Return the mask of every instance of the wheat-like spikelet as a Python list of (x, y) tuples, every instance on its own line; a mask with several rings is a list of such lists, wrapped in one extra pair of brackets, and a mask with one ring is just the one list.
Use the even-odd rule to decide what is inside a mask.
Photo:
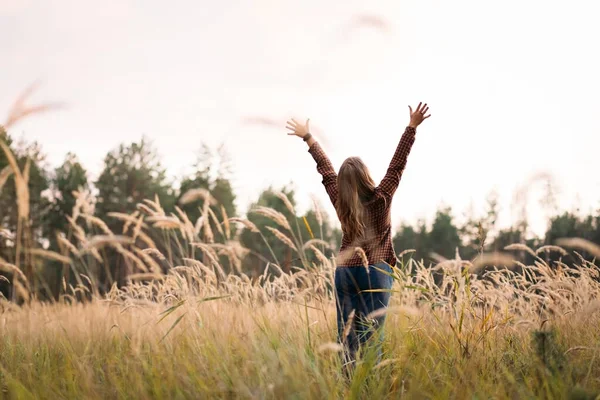
[(530, 248), (524, 244), (518, 243), (514, 243), (516, 244), (512, 244), (505, 247), (504, 250), (510, 250), (525, 251), (535, 257), (536, 253)]
[(147, 267), (141, 259), (137, 257), (134, 253), (125, 248), (119, 243), (110, 243), (111, 247), (116, 248), (117, 252), (124, 256), (125, 258), (129, 259), (134, 262), (134, 263), (138, 268), (144, 272), (148, 272), (148, 268)]
[(146, 205), (144, 204), (138, 203), (136, 206), (137, 209), (142, 212), (149, 216), (158, 215), (156, 212)]
[[(139, 219), (138, 220), (139, 211), (135, 211), (134, 213), (130, 214), (121, 213), (117, 212), (110, 212), (106, 215), (108, 216), (124, 222), (123, 233), (126, 233), (130, 225), (138, 223)], [(144, 223), (143, 227), (147, 229), (147, 227)]]
[(600, 246), (587, 240), (580, 238), (564, 238), (556, 240), (556, 244), (562, 247), (575, 248), (583, 250), (589, 253), (595, 257), (600, 259)]
[(328, 342), (323, 344), (318, 347), (317, 352), (320, 353), (324, 353), (335, 352), (333, 353), (341, 352), (343, 351), (343, 347), (341, 344), (332, 342)]
[(0, 131), (4, 131), (5, 128), (8, 129), (19, 121), (31, 115), (58, 109), (64, 107), (64, 103), (45, 103), (31, 106), (26, 104), (27, 100), (31, 95), (39, 86), (39, 82), (36, 81), (25, 89), (17, 98), (9, 110), (8, 116), (3, 128), (0, 124), (1, 129)]
[(23, 299), (23, 300), (27, 302), (28, 301), (30, 297), (29, 292), (24, 285), (17, 280), (13, 282), (13, 287), (19, 297)]
[(90, 215), (84, 214), (83, 217), (89, 222), (98, 227), (103, 231), (105, 235), (112, 235), (113, 233), (103, 220), (97, 217)]
[(64, 264), (69, 264), (73, 261), (69, 257), (56, 253), (56, 252), (39, 248), (32, 248), (27, 250), (31, 255), (38, 256), (48, 259), (53, 260), (60, 262)]
[(290, 212), (293, 215), (297, 214), (296, 213), (294, 207), (286, 194), (280, 191), (277, 191), (273, 193), (280, 199), (281, 199), (285, 206)]
[(543, 252), (557, 252), (564, 256), (565, 256), (569, 253), (561, 247), (552, 245), (546, 245), (537, 249), (535, 252), (538, 255)]
[(331, 266), (329, 259), (318, 249), (314, 246), (310, 246), (310, 248), (315, 254), (324, 267), (328, 268), (332, 267)]
[(152, 248), (142, 249), (135, 247), (133, 250), (135, 254), (137, 254), (144, 262), (144, 263), (148, 265), (153, 272), (158, 273), (162, 273), (162, 267), (149, 255), (154, 255), (159, 259), (166, 262), (166, 260), (162, 254), (157, 250)]
[(161, 274), (157, 273), (134, 273), (136, 274), (131, 274), (127, 276), (128, 279), (133, 281), (140, 280), (161, 280), (165, 279), (165, 276)]
[(143, 200), (144, 203), (154, 208), (154, 211), (155, 215), (162, 215), (162, 216), (166, 215), (164, 210), (161, 205), (158, 196), (159, 195), (155, 193), (154, 200), (146, 199)]
[(203, 219), (202, 220), (204, 239), (206, 242), (210, 243), (214, 242), (214, 235), (212, 231), (209, 218), (209, 214), (210, 206), (208, 201), (205, 201), (203, 205), (202, 214)]
[(132, 239), (128, 237), (119, 235), (96, 235), (89, 240), (86, 245), (79, 251), (83, 253), (95, 248), (96, 249), (103, 247), (107, 245), (113, 245), (120, 244), (120, 245), (132, 243)]
[(275, 235), (274, 236), (278, 238), (281, 242), (285, 244), (292, 249), (297, 250), (294, 244), (291, 239), (277, 229), (269, 226), (265, 227), (271, 232)]
[(9, 165), (5, 166), (0, 173), (0, 194), (1, 192), (3, 187), (6, 182), (10, 176), (13, 172), (12, 167)]
[(27, 282), (27, 278), (19, 268), (13, 264), (2, 261), (0, 261), (0, 270), (9, 273), (14, 273), (18, 277), (24, 281)]
[(319, 245), (329, 248), (331, 247), (330, 243), (320, 239), (312, 239), (304, 243), (303, 248), (303, 249), (307, 249), (313, 246)]
[(175, 208), (180, 220), (182, 221), (180, 228), (180, 230), (184, 238), (191, 242), (192, 241), (196, 240), (196, 233), (195, 228), (185, 212), (176, 206)]
[(216, 263), (217, 264), (219, 263), (218, 256), (210, 246), (204, 243), (198, 242), (194, 242), (190, 244), (195, 247), (200, 248), (204, 253), (208, 255), (212, 263)]
[(198, 188), (194, 189), (190, 189), (183, 194), (179, 200), (179, 204), (184, 205), (194, 202), (198, 200), (202, 199), (211, 203), (211, 204), (215, 204), (216, 202), (208, 190), (203, 188)]
[(515, 260), (510, 256), (503, 253), (495, 252), (493, 253), (485, 253), (476, 259), (472, 264), (470, 270), (474, 273), (478, 271), (482, 268), (486, 266), (497, 266), (495, 267), (504, 266), (509, 267), (515, 264)]
[(208, 208), (208, 212), (216, 227), (221, 236), (221, 237), (225, 237), (225, 234), (218, 219), (216, 215), (210, 207)]
[(87, 242), (86, 234), (82, 227), (77, 224), (76, 219), (75, 219), (70, 216), (66, 216), (67, 220), (68, 220), (71, 227), (73, 229), (73, 233), (76, 239), (78, 240), (81, 245), (85, 245)]
[(355, 310), (352, 310), (349, 315), (345, 326), (343, 330), (342, 339), (345, 342), (354, 324)]
[(245, 228), (251, 231), (251, 232), (258, 233), (260, 232), (256, 225), (250, 221), (246, 219), (234, 217), (232, 217), (228, 219), (230, 222), (234, 222), (242, 224)]
[(242, 244), (237, 240), (230, 240), (225, 244), (234, 251), (237, 257), (241, 260), (245, 258), (250, 252), (250, 250), (242, 246)]
[[(18, 218), (27, 220), (29, 216), (29, 201), (28, 178), (28, 174), (26, 175), (21, 171), (19, 167), (12, 151), (8, 146), (3, 139), (0, 139), (0, 147), (4, 152), (9, 165), (13, 171), (17, 198)], [(28, 171), (30, 163), (30, 159), (27, 159), (25, 170)]]
[(414, 249), (406, 249), (397, 255), (397, 258), (401, 258), (406, 254), (413, 253), (417, 251)]
[(155, 248), (145, 248), (147, 249), (139, 250), (144, 254), (146, 254), (154, 256), (159, 259), (163, 261), (166, 261), (166, 259), (164, 255), (159, 251)]
[(291, 232), (291, 228), (285, 216), (281, 213), (269, 207), (258, 206), (249, 212), (254, 213), (261, 215), (270, 219)]
[(226, 239), (230, 241), (231, 235), (231, 228), (229, 223), (229, 219), (225, 208), (221, 203), (220, 207), (222, 215), (223, 222), (225, 234), (226, 234)]
[(151, 223), (153, 227), (161, 229), (171, 230), (175, 230), (181, 228), (181, 222), (178, 218), (174, 216), (153, 215), (146, 218), (147, 221)]
[(364, 250), (360, 247), (355, 247), (354, 250), (354, 252), (359, 254), (361, 258), (363, 265), (368, 271), (369, 268), (369, 264), (368, 259)]

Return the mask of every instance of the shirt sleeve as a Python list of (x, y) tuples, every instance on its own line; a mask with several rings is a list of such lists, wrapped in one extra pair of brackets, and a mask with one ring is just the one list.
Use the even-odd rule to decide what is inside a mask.
[(415, 140), (416, 128), (407, 127), (397, 147), (385, 176), (382, 180), (376, 192), (388, 200), (392, 198), (398, 186), (404, 169), (406, 165), (408, 156)]
[(317, 141), (309, 148), (309, 152), (317, 163), (317, 171), (321, 174), (323, 178), (322, 182), (331, 201), (334, 206), (336, 205), (338, 193), (337, 180), (337, 175), (329, 159)]

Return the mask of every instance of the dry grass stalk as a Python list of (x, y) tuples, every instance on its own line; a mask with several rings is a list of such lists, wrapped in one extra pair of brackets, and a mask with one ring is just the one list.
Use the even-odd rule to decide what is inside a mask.
[(17, 197), (18, 217), (23, 220), (27, 220), (29, 216), (29, 195), (27, 178), (25, 177), (20, 169), (12, 151), (8, 146), (3, 139), (0, 139), (0, 147), (4, 152), (9, 165), (11, 168), (14, 175), (15, 185)]
[(358, 253), (362, 261), (364, 267), (368, 270), (369, 268), (369, 262), (366, 254), (364, 250), (360, 247), (355, 247), (354, 249), (355, 253)]
[(4, 124), (4, 128), (8, 129), (14, 125), (19, 121), (27, 117), (32, 115), (59, 109), (64, 107), (64, 103), (46, 103), (33, 106), (25, 105), (28, 99), (39, 86), (39, 82), (35, 82), (24, 90), (17, 98), (17, 99), (10, 108), (7, 119)]
[(345, 342), (354, 324), (355, 312), (353, 309), (350, 313), (342, 334), (342, 340)]
[(216, 227), (221, 237), (225, 237), (225, 234), (221, 226), (221, 224), (216, 215), (210, 207), (208, 208), (208, 212)]
[(312, 239), (304, 243), (303, 248), (303, 249), (307, 249), (314, 246), (319, 245), (320, 245), (326, 248), (331, 248), (331, 245), (327, 242), (323, 240), (319, 239)]
[(564, 256), (568, 255), (568, 252), (561, 247), (552, 245), (546, 245), (537, 249), (535, 252), (538, 255), (543, 252), (557, 252), (560, 254)]
[(127, 276), (128, 279), (133, 281), (142, 280), (161, 280), (165, 279), (165, 276), (161, 274), (157, 273), (137, 273), (135, 274), (131, 274)]
[(576, 248), (587, 252), (597, 258), (600, 258), (600, 246), (587, 240), (580, 238), (563, 238), (557, 240), (556, 243), (558, 246), (572, 248)]
[(286, 194), (280, 191), (276, 191), (274, 194), (283, 202), (285, 206), (292, 215), (296, 215), (295, 209), (291, 202)]
[(0, 194), (2, 190), (2, 189), (9, 177), (13, 174), (13, 170), (11, 166), (7, 164), (7, 166), (3, 168), (0, 172)]
[(530, 248), (524, 244), (517, 243), (513, 244), (512, 244), (505, 247), (504, 250), (508, 250), (525, 251), (531, 255), (535, 257), (536, 253)]
[(270, 219), (286, 229), (292, 231), (288, 221), (285, 216), (281, 213), (271, 208), (261, 206), (257, 206), (257, 207), (249, 212), (255, 213)]
[(243, 225), (246, 229), (250, 230), (251, 232), (258, 233), (260, 232), (256, 225), (250, 221), (246, 219), (234, 217), (230, 217), (232, 218), (228, 218), (229, 222), (239, 223)]
[(496, 252), (492, 253), (485, 253), (476, 259), (472, 264), (470, 268), (471, 272), (473, 273), (477, 272), (483, 268), (487, 266), (493, 266), (500, 267), (502, 266), (509, 267), (515, 264), (515, 260), (510, 256), (503, 253)]
[(103, 247), (107, 245), (127, 245), (133, 243), (132, 239), (128, 237), (119, 235), (96, 235), (87, 242), (86, 246), (79, 251), (83, 253), (93, 249), (97, 249)]
[(26, 282), (27, 278), (19, 268), (13, 264), (2, 261), (0, 261), (0, 271), (2, 271), (15, 274), (16, 276)]
[(32, 248), (27, 250), (31, 255), (37, 256), (56, 261), (60, 262), (64, 264), (71, 264), (72, 260), (68, 257), (57, 253), (53, 251), (41, 249)]
[(207, 201), (211, 204), (216, 204), (216, 200), (212, 196), (208, 190), (203, 188), (198, 188), (194, 189), (190, 189), (183, 194), (179, 200), (179, 204), (184, 205), (189, 204), (201, 199)]
[(162, 273), (162, 267), (149, 255), (154, 255), (162, 261), (166, 262), (166, 260), (158, 250), (154, 249), (146, 249), (142, 250), (138, 248), (134, 248), (133, 250), (135, 254), (136, 254), (143, 260), (145, 264), (147, 264), (154, 273)]
[(90, 215), (84, 214), (83, 217), (90, 223), (100, 228), (102, 232), (106, 235), (112, 235), (113, 233), (104, 221), (99, 218), (92, 215)]
[(271, 232), (275, 235), (274, 236), (278, 238), (281, 242), (285, 244), (292, 249), (297, 250), (296, 247), (290, 238), (277, 229), (269, 226), (265, 227)]
[(153, 227), (161, 229), (172, 230), (179, 229), (181, 226), (181, 222), (177, 217), (171, 216), (153, 215), (146, 218), (147, 221), (152, 223)]
[(336, 353), (341, 352), (343, 351), (343, 347), (341, 344), (332, 342), (328, 342), (323, 344), (318, 347), (317, 352), (320, 353), (329, 353), (331, 352)]
[(226, 239), (229, 240), (231, 239), (231, 228), (229, 223), (229, 219), (225, 208), (221, 203), (220, 207), (223, 221), (224, 229), (226, 235)]
[[(134, 213), (130, 214), (121, 213), (117, 212), (110, 212), (106, 215), (117, 220), (125, 222), (123, 230), (123, 233), (126, 233), (128, 229), (132, 224), (137, 224), (141, 218), (138, 219), (139, 211), (135, 211)], [(147, 225), (143, 224), (143, 228), (147, 228)]]

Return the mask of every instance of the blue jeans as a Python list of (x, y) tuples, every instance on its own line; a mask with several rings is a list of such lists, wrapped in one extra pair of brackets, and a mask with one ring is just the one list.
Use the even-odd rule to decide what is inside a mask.
[[(383, 337), (382, 327), (385, 320), (385, 314), (378, 315), (374, 318), (367, 318), (368, 315), (377, 310), (388, 306), (393, 278), (379, 271), (379, 269), (391, 274), (392, 270), (388, 264), (382, 263), (369, 267), (368, 271), (363, 267), (338, 267), (335, 272), (336, 304), (337, 312), (338, 338), (344, 347), (345, 365), (355, 362), (358, 349), (367, 342), (378, 329), (379, 333), (375, 344), (379, 360), (381, 357), (381, 341)], [(387, 292), (363, 292), (367, 290), (377, 290), (375, 289), (388, 290)], [(354, 311), (354, 318), (349, 323), (350, 315)]]

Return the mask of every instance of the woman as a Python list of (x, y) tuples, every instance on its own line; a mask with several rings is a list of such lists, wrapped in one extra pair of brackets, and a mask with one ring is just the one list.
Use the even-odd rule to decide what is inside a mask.
[[(366, 166), (360, 158), (352, 157), (345, 159), (337, 175), (325, 153), (309, 131), (309, 119), (303, 126), (293, 119), (287, 123), (288, 134), (300, 137), (308, 144), (309, 152), (317, 163), (317, 169), (323, 178), (323, 184), (335, 208), (341, 224), (343, 234), (335, 274), (338, 335), (340, 341), (345, 347), (346, 363), (354, 362), (358, 349), (372, 336), (373, 330), (382, 327), (386, 312), (374, 312), (388, 306), (390, 291), (393, 281), (390, 275), (396, 263), (396, 258), (392, 241), (390, 208), (393, 196), (397, 188), (409, 154), (415, 139), (416, 129), (425, 119), (429, 118), (427, 104), (420, 103), (415, 111), (409, 105), (410, 121), (397, 147), (386, 174), (379, 186), (376, 186)], [(377, 355), (381, 356), (380, 347), (377, 343)]]

